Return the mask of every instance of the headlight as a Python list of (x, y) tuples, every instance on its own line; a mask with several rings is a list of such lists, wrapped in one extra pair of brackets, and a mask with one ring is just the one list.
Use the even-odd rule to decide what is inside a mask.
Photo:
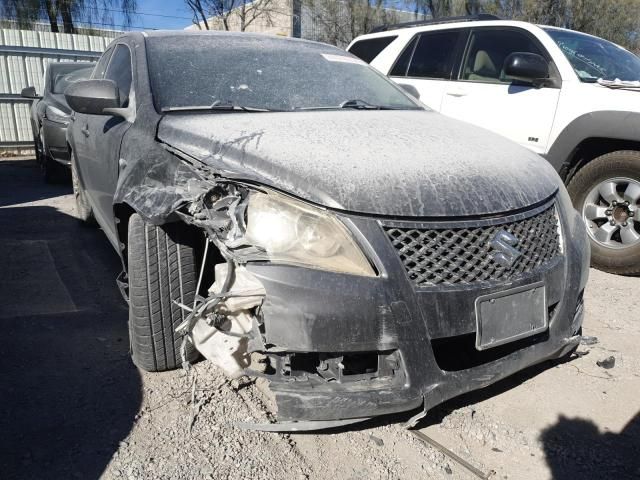
[(268, 194), (252, 192), (247, 207), (247, 223), (245, 242), (264, 250), (265, 259), (277, 263), (285, 263), (338, 272), (367, 276), (376, 276), (370, 263), (358, 246), (345, 226), (331, 213), (275, 193)]
[(69, 115), (63, 111), (53, 106), (48, 105), (46, 108), (45, 113), (45, 117), (49, 120), (59, 123), (68, 124), (69, 122)]

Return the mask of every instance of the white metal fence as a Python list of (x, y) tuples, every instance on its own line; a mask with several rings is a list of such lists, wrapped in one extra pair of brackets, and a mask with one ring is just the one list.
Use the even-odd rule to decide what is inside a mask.
[(38, 93), (42, 93), (44, 72), (46, 65), (51, 62), (91, 61), (97, 59), (111, 41), (118, 33), (114, 32), (112, 36), (95, 36), (9, 29), (0, 29), (0, 151), (18, 151), (32, 146), (33, 136), (29, 118), (30, 100), (20, 97), (21, 89), (33, 85)]

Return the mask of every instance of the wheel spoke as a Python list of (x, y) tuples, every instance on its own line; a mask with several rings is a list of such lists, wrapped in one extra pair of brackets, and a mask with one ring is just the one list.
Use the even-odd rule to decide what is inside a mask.
[(614, 233), (620, 228), (619, 225), (610, 225), (609, 223), (605, 223), (597, 229), (594, 235), (595, 239), (603, 243), (610, 243), (612, 242), (611, 238)]
[(599, 193), (607, 202), (612, 203), (613, 201), (622, 202), (622, 197), (618, 193), (616, 189), (617, 184), (612, 181), (608, 181), (600, 184), (598, 188)]
[(623, 245), (631, 245), (636, 243), (640, 241), (640, 234), (633, 228), (633, 223), (629, 223), (626, 227), (622, 227), (620, 231), (620, 235)]
[(606, 218), (606, 213), (607, 207), (602, 206), (591, 203), (586, 203), (584, 210), (584, 214), (587, 219), (592, 220)]
[(633, 205), (640, 201), (640, 183), (633, 182), (629, 182), (629, 183), (624, 193), (624, 199)]

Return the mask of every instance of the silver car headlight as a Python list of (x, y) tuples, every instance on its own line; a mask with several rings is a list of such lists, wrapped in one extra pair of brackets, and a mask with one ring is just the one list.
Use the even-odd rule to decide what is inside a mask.
[(57, 123), (68, 124), (70, 117), (67, 113), (53, 106), (50, 105), (45, 108), (45, 116), (47, 119)]
[(336, 272), (375, 277), (376, 273), (348, 230), (342, 222), (330, 212), (273, 192), (265, 193), (251, 192), (247, 206), (245, 242), (260, 248), (264, 253), (265, 259), (275, 263), (291, 264)]

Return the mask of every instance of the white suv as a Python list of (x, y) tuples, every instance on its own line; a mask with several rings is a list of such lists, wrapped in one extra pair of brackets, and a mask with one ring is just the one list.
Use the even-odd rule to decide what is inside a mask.
[(592, 247), (592, 264), (604, 270), (626, 274), (640, 273), (640, 58), (620, 47), (603, 39), (569, 30), (498, 19), (487, 15), (379, 27), (372, 33), (358, 37), (349, 45), (348, 50), (403, 86), (428, 106), (446, 115), (470, 122), (501, 134), (542, 155), (554, 166), (568, 186), (574, 205), (581, 213), (587, 225)]

